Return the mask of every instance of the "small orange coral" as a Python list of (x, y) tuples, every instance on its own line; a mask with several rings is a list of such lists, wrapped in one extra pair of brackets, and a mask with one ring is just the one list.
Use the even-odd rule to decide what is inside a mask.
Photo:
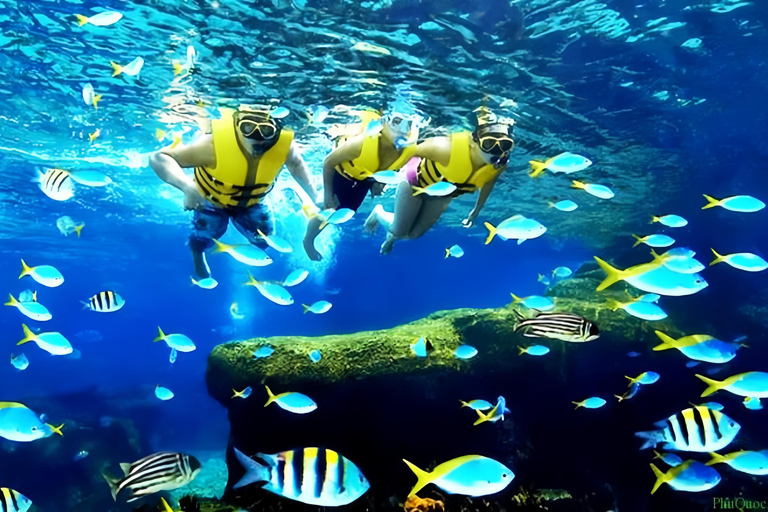
[(412, 496), (407, 499), (404, 505), (405, 512), (445, 512), (444, 502), (427, 498), (420, 498), (417, 496)]

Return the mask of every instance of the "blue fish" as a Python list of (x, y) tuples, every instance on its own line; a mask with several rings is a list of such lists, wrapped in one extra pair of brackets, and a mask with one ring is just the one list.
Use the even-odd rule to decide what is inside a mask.
[(556, 203), (549, 202), (549, 206), (565, 212), (570, 212), (578, 208), (578, 204), (570, 200), (562, 200)]
[(320, 361), (322, 357), (321, 351), (319, 350), (313, 350), (309, 355), (310, 360), (314, 363), (316, 363)]
[(155, 394), (158, 399), (165, 401), (172, 399), (174, 397), (174, 393), (169, 389), (159, 385), (157, 385), (155, 389)]
[(233, 390), (234, 395), (230, 398), (239, 398), (246, 399), (250, 396), (252, 392), (252, 387), (248, 386), (241, 391), (236, 391), (234, 388)]
[(618, 400), (620, 402), (624, 400), (630, 399), (634, 397), (638, 393), (640, 389), (640, 384), (636, 383), (632, 383), (627, 390), (623, 395), (614, 395)]
[(274, 402), (282, 409), (296, 414), (304, 414), (309, 413), (317, 409), (317, 404), (309, 397), (301, 393), (295, 392), (286, 392), (276, 395), (272, 393), (269, 387), (265, 385), (266, 390), (268, 394), (268, 400), (264, 406), (264, 408)]
[(494, 405), (489, 402), (485, 400), (478, 399), (474, 399), (467, 402), (459, 400), (463, 407), (468, 407), (473, 410), (484, 411), (493, 408)]
[(759, 410), (763, 409), (760, 398), (756, 397), (749, 396), (744, 398), (743, 404), (745, 408), (752, 410)]
[(648, 235), (643, 237), (638, 236), (633, 234), (632, 236), (636, 239), (636, 243), (632, 246), (635, 247), (640, 244), (643, 243), (651, 247), (660, 248), (671, 246), (675, 243), (675, 240), (667, 235), (659, 234)]
[(533, 295), (528, 297), (522, 298), (519, 297), (514, 294), (511, 294), (515, 303), (519, 303), (528, 308), (540, 311), (549, 311), (553, 310), (555, 306), (553, 301), (546, 297)]
[(270, 346), (261, 346), (253, 352), (253, 357), (257, 359), (260, 358), (265, 358), (270, 356), (274, 352), (274, 348)]
[(669, 215), (659, 216), (652, 216), (652, 223), (659, 222), (665, 226), (674, 228), (687, 226), (688, 221), (682, 217), (677, 215), (673, 215)]
[(572, 275), (573, 273), (571, 269), (567, 267), (563, 266), (562, 266), (555, 268), (552, 273), (553, 277), (555, 277), (559, 279), (563, 279), (568, 277)]
[(673, 453), (660, 453), (654, 450), (655, 457), (653, 458), (658, 458), (662, 460), (671, 467), (675, 467), (680, 465), (684, 462), (679, 456)]
[(430, 472), (426, 472), (404, 459), (404, 461), (417, 477), (418, 481), (410, 492), (409, 497), (413, 496), (428, 484), (433, 483), (447, 493), (471, 496), (483, 496), (498, 493), (505, 489), (512, 481), (515, 475), (510, 469), (495, 460), (479, 455), (467, 455), (450, 460), (437, 466)]
[(43, 438), (49, 437), (55, 433), (59, 435), (63, 435), (61, 431), (63, 424), (57, 427), (44, 422), (31, 410), (21, 403), (11, 402), (0, 402), (0, 437), (13, 441), (20, 442), (31, 442)]
[(654, 493), (664, 482), (674, 489), (689, 492), (700, 492), (708, 490), (717, 485), (721, 479), (720, 475), (713, 468), (709, 467), (702, 463), (694, 460), (687, 460), (681, 464), (670, 469), (666, 474), (662, 472), (653, 464), (650, 465), (657, 479), (650, 494)]
[(485, 422), (496, 422), (504, 419), (504, 414), (510, 412), (506, 405), (506, 401), (503, 396), (499, 396), (495, 405), (487, 414), (483, 413), (480, 409), (475, 409), (475, 410), (479, 418), (475, 421), (474, 426), (478, 425)]
[(469, 345), (460, 345), (454, 352), (454, 357), (461, 359), (470, 359), (477, 355), (478, 351), (476, 348)]
[(433, 350), (432, 344), (422, 336), (411, 345), (411, 348), (417, 357), (427, 357), (428, 353)]
[(709, 202), (701, 209), (706, 209), (719, 206), (731, 211), (738, 212), (744, 212), (748, 213), (760, 211), (765, 207), (765, 203), (751, 196), (743, 195), (734, 196), (719, 200), (711, 196), (704, 194), (705, 199)]
[(532, 346), (524, 347), (518, 346), (519, 351), (520, 351), (519, 355), (526, 353), (535, 356), (541, 356), (545, 355), (550, 352), (550, 348), (540, 345), (530, 345)]
[(599, 408), (606, 404), (606, 400), (602, 398), (598, 397), (591, 397), (580, 402), (571, 402), (576, 405), (576, 409), (582, 407), (590, 409), (594, 409)]
[(452, 247), (445, 249), (445, 257), (446, 259), (450, 257), (460, 258), (464, 255), (464, 251), (461, 247), (457, 245), (453, 245)]
[(29, 361), (27, 357), (23, 353), (16, 356), (11, 353), (10, 360), (11, 363), (17, 370), (22, 371), (29, 367)]
[(637, 383), (645, 385), (653, 384), (659, 380), (660, 376), (658, 373), (651, 371), (647, 371), (634, 378), (628, 376), (624, 376), (630, 380), (630, 385)]
[(710, 453), (712, 459), (705, 465), (710, 466), (719, 463), (725, 463), (736, 470), (744, 473), (761, 476), (768, 475), (768, 450), (758, 451), (751, 451), (742, 450), (725, 455), (720, 455), (716, 453)]

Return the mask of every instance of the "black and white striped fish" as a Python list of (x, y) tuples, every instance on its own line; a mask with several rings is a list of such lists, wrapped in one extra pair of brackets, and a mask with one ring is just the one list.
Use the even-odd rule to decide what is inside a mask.
[(102, 291), (93, 296), (87, 301), (83, 301), (84, 307), (83, 309), (89, 309), (98, 312), (113, 312), (117, 311), (123, 307), (125, 303), (124, 299), (118, 294), (112, 291)]
[(0, 488), (0, 512), (27, 512), (32, 505), (32, 501), (21, 494), (17, 491), (7, 488)]
[(369, 483), (354, 463), (336, 452), (323, 448), (309, 447), (290, 450), (272, 455), (264, 454), (255, 454), (255, 460), (250, 458), (235, 448), (235, 455), (247, 473), (232, 487), (236, 489), (254, 483), (264, 483), (263, 488), (275, 494), (307, 504), (328, 507), (342, 506), (354, 502), (370, 488)]
[(152, 494), (162, 491), (170, 491), (184, 486), (191, 482), (201, 470), (201, 463), (193, 456), (181, 453), (159, 452), (144, 458), (132, 464), (125, 463), (119, 464), (125, 475), (124, 479), (115, 478), (106, 472), (102, 473), (110, 487), (113, 499), (125, 496), (127, 502), (131, 502)]
[(725, 447), (732, 442), (740, 429), (740, 425), (732, 419), (719, 411), (703, 406), (696, 406), (681, 411), (664, 420), (655, 423), (660, 429), (652, 431), (635, 433), (635, 435), (646, 440), (641, 449), (656, 447), (657, 444), (662, 443), (665, 450), (674, 450), (704, 452), (716, 452)]
[(32, 181), (38, 182), (40, 188), (46, 196), (57, 201), (64, 201), (70, 199), (74, 194), (74, 183), (69, 172), (61, 169), (47, 169), (45, 173), (38, 171), (38, 177)]
[(572, 342), (585, 342), (597, 339), (600, 334), (598, 327), (590, 321), (576, 315), (565, 313), (540, 313), (532, 318), (525, 318), (518, 311), (514, 310), (518, 323), (515, 328), (515, 332), (522, 332), (524, 336), (555, 339)]

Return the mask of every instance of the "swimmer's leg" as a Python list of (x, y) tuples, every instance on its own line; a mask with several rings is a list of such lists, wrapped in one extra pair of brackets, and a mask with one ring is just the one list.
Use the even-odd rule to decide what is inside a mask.
[(210, 270), (205, 257), (204, 251), (213, 247), (213, 238), (219, 239), (226, 232), (229, 216), (223, 209), (216, 208), (211, 205), (207, 205), (203, 210), (195, 210), (192, 222), (192, 232), (189, 239), (189, 244), (192, 254), (195, 273), (199, 279), (204, 279), (210, 277)]

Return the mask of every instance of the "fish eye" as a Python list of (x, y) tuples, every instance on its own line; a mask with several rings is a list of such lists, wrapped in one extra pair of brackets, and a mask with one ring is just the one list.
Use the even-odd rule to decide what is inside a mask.
[(36, 432), (38, 430), (37, 427), (33, 427), (35, 426), (31, 427), (31, 431), (34, 432)]

